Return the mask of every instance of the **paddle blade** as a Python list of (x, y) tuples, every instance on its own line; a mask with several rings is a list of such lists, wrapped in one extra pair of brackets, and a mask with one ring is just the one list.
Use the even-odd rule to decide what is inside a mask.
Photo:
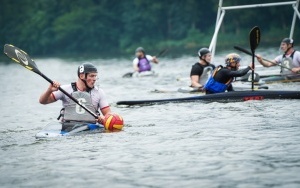
[(10, 44), (5, 44), (4, 47), (4, 54), (6, 55), (15, 62), (16, 62), (24, 67), (29, 70), (34, 72), (38, 74), (40, 74), (40, 72), (35, 63), (29, 56), (27, 53), (17, 47), (14, 46)]
[(133, 72), (130, 72), (125, 74), (121, 77), (126, 78), (131, 78), (133, 76)]
[(255, 27), (251, 29), (249, 36), (250, 38), (249, 37), (250, 41), (250, 47), (252, 52), (256, 49), (260, 42), (260, 30), (258, 26), (255, 26)]

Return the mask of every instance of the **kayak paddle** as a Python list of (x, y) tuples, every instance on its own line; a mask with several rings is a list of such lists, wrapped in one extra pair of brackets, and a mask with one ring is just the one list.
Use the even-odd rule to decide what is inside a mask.
[[(135, 73), (133, 72), (129, 72), (125, 74), (121, 77), (125, 78), (129, 78), (133, 76), (132, 75)], [(162, 50), (155, 56), (158, 57), (166, 53), (168, 50), (167, 48), (166, 48)]]
[[(291, 71), (292, 71), (292, 69), (287, 67), (280, 64), (275, 63), (267, 59), (262, 58), (263, 60), (271, 63), (275, 65)], [(238, 46), (234, 46), (234, 48), (251, 56), (252, 56), (252, 53), (249, 51), (243, 48)], [(254, 53), (255, 57), (257, 57), (256, 53), (255, 55)]]
[(254, 26), (256, 27), (252, 28), (249, 35), (250, 47), (252, 54), (252, 90), (254, 90), (254, 77), (255, 61), (255, 50), (259, 44), (260, 42), (260, 30), (258, 26)]
[[(39, 75), (49, 82), (51, 84), (53, 84), (53, 81), (43, 74), (38, 68), (34, 61), (30, 58), (28, 54), (22, 50), (10, 44), (5, 44), (4, 49), (4, 54), (5, 54), (11, 59), (27, 69)], [(81, 107), (97, 119), (98, 119), (98, 116), (93, 112), (82, 104), (75, 98), (68, 93), (60, 87), (58, 89), (72, 100)]]

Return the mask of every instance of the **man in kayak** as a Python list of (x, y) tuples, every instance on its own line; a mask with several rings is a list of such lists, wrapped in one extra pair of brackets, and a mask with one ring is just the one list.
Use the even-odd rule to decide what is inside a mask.
[(138, 47), (135, 52), (136, 57), (133, 61), (133, 65), (134, 71), (139, 72), (151, 71), (151, 66), (150, 62), (152, 62), (158, 64), (159, 62), (155, 56), (146, 55), (144, 48), (140, 47)]
[[(56, 82), (50, 85), (46, 91), (40, 96), (39, 102), (42, 104), (47, 104), (52, 103), (58, 100), (62, 100), (63, 108), (61, 112), (62, 122), (79, 121), (94, 123), (103, 123), (104, 117), (107, 114), (111, 112), (108, 102), (106, 100), (105, 95), (102, 89), (95, 87), (95, 83), (97, 79), (97, 68), (93, 64), (89, 63), (84, 63), (78, 67), (77, 73), (78, 77), (77, 81), (73, 83), (61, 86), (61, 88), (66, 91), (83, 104), (89, 109), (100, 116), (95, 120), (94, 116), (91, 115), (74, 102), (64, 94), (60, 91), (58, 89), (60, 86), (60, 83)], [(101, 110), (102, 115), (99, 114)]]
[(211, 53), (209, 49), (205, 48), (202, 48), (198, 51), (199, 61), (195, 63), (192, 67), (190, 75), (191, 83), (191, 87), (196, 88), (197, 88), (200, 90), (202, 90), (204, 85), (207, 80), (208, 76), (212, 71), (215, 67), (214, 65), (210, 63), (211, 61)]
[(293, 47), (294, 43), (293, 39), (288, 38), (284, 38), (281, 43), (280, 47), (284, 54), (278, 56), (272, 61), (273, 63), (263, 60), (262, 56), (257, 54), (257, 59), (264, 67), (268, 67), (275, 66), (278, 64), (280, 64), (284, 66), (292, 69), (292, 71), (282, 68), (281, 72), (283, 73), (281, 74), (288, 74), (299, 73), (300, 69), (300, 52), (295, 50)]
[(221, 92), (230, 91), (234, 91), (231, 83), (233, 82), (235, 77), (240, 77), (245, 75), (248, 71), (252, 69), (252, 64), (250, 64), (247, 68), (240, 70), (238, 70), (240, 66), (240, 63), (241, 59), (239, 55), (234, 53), (233, 53), (226, 55), (225, 61), (226, 67), (221, 66), (221, 65), (216, 68), (213, 72), (209, 79), (207, 81), (204, 87), (205, 91), (206, 89), (206, 94), (221, 93)]

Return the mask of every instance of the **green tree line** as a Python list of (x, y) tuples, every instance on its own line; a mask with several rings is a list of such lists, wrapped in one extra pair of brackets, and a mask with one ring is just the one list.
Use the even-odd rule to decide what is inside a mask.
[[(218, 0), (209, 1), (193, 0), (1, 0), (0, 11), (0, 44), (11, 43), (37, 56), (71, 55), (110, 54), (123, 54), (132, 53), (137, 46), (143, 46), (151, 51), (158, 51), (163, 48), (177, 49), (177, 51), (194, 50), (202, 46), (209, 46), (214, 30), (217, 12)], [(250, 29), (256, 25), (261, 27), (264, 44), (278, 44), (282, 38), (288, 36), (293, 15), (292, 6), (282, 6), (278, 7), (227, 11), (218, 39), (218, 47), (225, 47), (237, 44), (248, 44), (247, 35)], [(249, 4), (249, 0), (224, 0), (224, 6), (229, 6), (245, 4)], [(280, 0), (251, 0), (251, 4), (276, 2)], [(299, 41), (300, 22), (297, 20), (294, 38)]]

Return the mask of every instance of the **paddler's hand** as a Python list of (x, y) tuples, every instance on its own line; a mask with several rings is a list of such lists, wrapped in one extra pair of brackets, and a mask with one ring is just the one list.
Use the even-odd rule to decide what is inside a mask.
[(55, 81), (54, 80), (52, 85), (51, 83), (48, 89), (48, 90), (52, 92), (57, 91), (58, 91), (59, 86), (60, 88), (60, 83), (59, 83)]
[(104, 119), (106, 118), (102, 115), (100, 115), (97, 120), (96, 118), (96, 120), (98, 123), (103, 125), (104, 123)]
[(249, 66), (251, 70), (255, 70), (253, 68), (253, 63), (250, 63)]
[(153, 60), (152, 61), (157, 64), (159, 63), (159, 62), (156, 56), (153, 56)]
[(263, 59), (261, 55), (257, 54), (256, 55), (257, 60), (261, 63)]
[(298, 68), (292, 68), (292, 72), (295, 73), (300, 73), (300, 67), (296, 67)]

